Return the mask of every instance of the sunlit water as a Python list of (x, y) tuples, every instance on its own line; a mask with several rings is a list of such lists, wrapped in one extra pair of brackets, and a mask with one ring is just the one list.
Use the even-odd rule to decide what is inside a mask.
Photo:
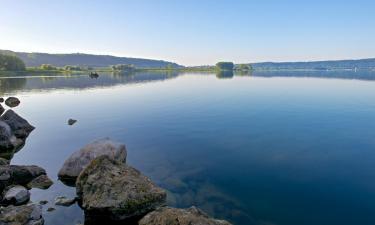
[[(229, 220), (235, 224), (318, 225), (375, 225), (375, 82), (371, 79), (375, 74), (346, 73), (332, 75), (328, 74), (295, 74), (285, 73), (261, 73), (250, 76), (224, 76), (212, 74), (168, 74), (102, 75), (97, 79), (91, 79), (87, 76), (16, 78), (0, 78), (0, 94), (5, 96), (16, 95), (23, 102), (15, 110), (36, 127), (28, 139), (25, 147), (13, 157), (12, 164), (34, 164), (44, 167), (56, 183), (48, 190), (32, 190), (32, 201), (49, 200), (44, 209), (44, 217), (47, 225), (72, 224), (83, 222), (83, 213), (77, 205), (66, 207), (53, 206), (54, 198), (61, 195), (75, 197), (75, 189), (64, 185), (57, 180), (57, 173), (64, 161), (73, 151), (98, 138), (109, 137), (126, 144), (128, 151), (128, 163), (152, 178), (157, 184), (168, 190), (168, 201), (171, 206), (180, 207), (198, 206), (212, 216)], [(73, 127), (66, 124), (70, 117), (79, 120)], [(52, 206), (57, 208), (52, 213), (45, 210)]]

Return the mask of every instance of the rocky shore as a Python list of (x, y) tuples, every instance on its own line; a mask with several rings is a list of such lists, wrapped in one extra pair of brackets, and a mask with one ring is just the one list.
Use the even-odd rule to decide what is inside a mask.
[[(55, 198), (55, 205), (68, 206), (77, 203), (83, 209), (85, 216), (85, 224), (110, 224), (169, 225), (230, 225), (228, 221), (212, 219), (201, 210), (193, 206), (187, 209), (180, 209), (167, 206), (167, 191), (158, 186), (149, 178), (136, 169), (126, 163), (127, 153), (125, 145), (114, 141), (108, 138), (103, 138), (88, 144), (75, 152), (67, 158), (58, 173), (59, 179), (65, 184), (76, 188), (76, 197), (71, 199), (61, 196)], [(27, 166), (23, 165), (9, 165), (14, 154), (21, 149), (30, 133), (34, 130), (33, 126), (11, 109), (7, 110), (0, 104), (0, 215), (0, 225), (44, 225), (42, 210), (43, 201), (38, 204), (30, 202), (30, 188), (48, 189), (53, 183), (44, 169), (34, 165)], [(11, 98), (8, 103), (13, 103), (12, 107), (18, 106), (21, 102), (15, 98)]]

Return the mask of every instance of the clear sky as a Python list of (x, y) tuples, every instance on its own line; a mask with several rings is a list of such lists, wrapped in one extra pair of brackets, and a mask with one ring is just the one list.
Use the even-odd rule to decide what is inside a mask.
[(233, 61), (237, 63), (267, 61), (300, 61), (330, 59), (343, 59), (375, 57), (375, 0), (204, 0), (99, 0), (0, 0), (0, 49), (31, 52), (112, 54), (118, 56), (139, 57), (169, 60), (186, 65), (195, 65), (212, 64), (221, 60)]

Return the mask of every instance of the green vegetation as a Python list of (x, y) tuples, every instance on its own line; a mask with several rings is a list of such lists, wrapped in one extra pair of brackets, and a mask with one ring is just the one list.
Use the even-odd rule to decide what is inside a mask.
[(131, 72), (135, 70), (135, 66), (130, 64), (119, 64), (117, 65), (113, 65), (109, 68), (111, 68), (113, 72)]
[(24, 71), (26, 68), (24, 63), (21, 59), (16, 56), (12, 55), (0, 54), (0, 71)]
[(46, 70), (51, 71), (58, 70), (58, 68), (50, 64), (42, 64), (39, 68), (42, 70)]
[(220, 71), (233, 71), (234, 67), (234, 66), (233, 62), (220, 62), (216, 63), (216, 69)]
[(234, 69), (237, 71), (248, 72), (248, 71), (252, 71), (253, 69), (251, 65), (249, 64), (237, 64)]

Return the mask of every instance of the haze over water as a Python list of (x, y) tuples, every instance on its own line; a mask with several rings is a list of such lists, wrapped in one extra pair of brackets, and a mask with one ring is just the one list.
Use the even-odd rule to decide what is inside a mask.
[[(338, 72), (332, 75), (321, 72), (292, 74), (288, 72), (276, 73), (265, 73), (243, 76), (224, 77), (213, 74), (176, 74), (172, 73), (150, 74), (140, 73), (129, 76), (102, 75), (97, 79), (91, 79), (87, 76), (32, 77), (0, 78), (1, 95), (7, 96), (14, 95), (21, 99), (21, 105), (14, 110), (36, 127), (28, 139), (25, 147), (15, 155), (12, 164), (34, 164), (45, 168), (55, 183), (49, 190), (32, 190), (32, 201), (47, 200), (53, 205), (53, 199), (60, 195), (74, 196), (76, 189), (65, 186), (57, 180), (57, 172), (70, 154), (92, 140), (104, 137), (110, 137), (126, 144), (128, 152), (128, 163), (139, 169), (168, 191), (170, 205), (180, 207), (198, 206), (212, 216), (229, 220), (235, 224), (316, 225), (375, 225), (375, 138), (375, 82), (369, 73)], [(59, 207), (53, 212), (43, 212), (47, 224), (74, 224), (83, 220), (83, 214), (77, 205), (67, 208)], [(70, 117), (79, 120), (73, 127), (66, 124)]]

